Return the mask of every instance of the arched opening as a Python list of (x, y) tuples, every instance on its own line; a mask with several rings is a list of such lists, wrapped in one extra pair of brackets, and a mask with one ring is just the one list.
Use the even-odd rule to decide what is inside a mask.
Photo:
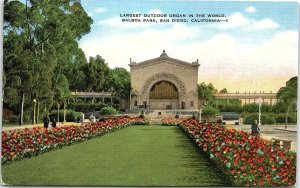
[(178, 99), (179, 97), (179, 95), (177, 87), (172, 83), (168, 81), (160, 81), (153, 85), (151, 89), (150, 90), (149, 99)]
[(178, 108), (179, 92), (177, 87), (172, 83), (168, 81), (160, 81), (156, 83), (151, 87), (149, 95), (149, 101), (151, 108), (158, 109), (176, 109)]

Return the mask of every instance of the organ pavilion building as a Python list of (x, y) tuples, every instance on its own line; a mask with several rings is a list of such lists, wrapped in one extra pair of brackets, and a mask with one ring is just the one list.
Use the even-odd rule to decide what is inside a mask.
[(132, 89), (130, 99), (130, 109), (144, 108), (151, 109), (158, 109), (162, 110), (175, 109), (198, 110), (198, 94), (197, 90), (198, 76), (198, 71), (199, 65), (198, 60), (191, 63), (169, 57), (164, 50), (160, 57), (137, 63), (130, 60), (131, 85)]

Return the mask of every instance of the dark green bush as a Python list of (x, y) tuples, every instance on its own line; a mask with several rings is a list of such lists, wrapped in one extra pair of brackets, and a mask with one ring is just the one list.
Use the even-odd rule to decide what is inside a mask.
[(101, 108), (100, 113), (103, 115), (113, 115), (117, 114), (117, 110), (115, 108), (111, 106), (109, 106)]
[(258, 112), (259, 108), (259, 105), (254, 103), (250, 104), (244, 104), (242, 107), (242, 111), (245, 112), (251, 113)]
[(11, 115), (9, 118), (9, 123), (15, 124), (19, 122), (19, 116), (17, 115)]
[(234, 104), (229, 104), (231, 103), (227, 104), (226, 104), (220, 108), (220, 111), (225, 112), (240, 112), (242, 111), (242, 107), (240, 105)]
[[(277, 123), (285, 123), (285, 114), (283, 113), (279, 113), (281, 114), (276, 114), (275, 118)], [(289, 115), (287, 121), (288, 119), (287, 123), (297, 123), (297, 115), (295, 114), (290, 115), (292, 114)]]
[(219, 110), (216, 108), (212, 106), (208, 106), (210, 105), (204, 107), (202, 113), (203, 111), (203, 115), (210, 117), (211, 117), (215, 116), (219, 114)]
[[(272, 117), (268, 115), (264, 114), (262, 114), (261, 117), (261, 124), (276, 124), (276, 122), (275, 118)], [(259, 117), (258, 114), (248, 114), (250, 115), (246, 115), (244, 119), (244, 124), (251, 124), (255, 121), (253, 120), (256, 120), (258, 121)]]
[[(81, 112), (77, 112), (73, 110), (66, 110), (66, 121), (69, 122), (75, 122), (77, 121), (77, 117), (80, 116), (81, 116)], [(63, 120), (64, 111), (63, 109), (59, 111), (59, 121), (62, 122)], [(52, 116), (54, 116), (56, 119), (57, 121), (57, 110), (52, 110), (54, 111), (51, 111), (49, 115)]]

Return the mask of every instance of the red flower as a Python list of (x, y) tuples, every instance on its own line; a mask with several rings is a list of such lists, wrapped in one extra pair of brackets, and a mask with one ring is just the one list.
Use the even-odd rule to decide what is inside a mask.
[(257, 169), (262, 172), (263, 170), (264, 172), (264, 168), (261, 166)]
[(264, 185), (264, 182), (261, 178), (258, 183), (260, 186)]

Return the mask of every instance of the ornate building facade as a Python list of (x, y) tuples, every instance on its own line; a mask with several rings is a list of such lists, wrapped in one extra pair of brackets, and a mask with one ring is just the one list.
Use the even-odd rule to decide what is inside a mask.
[(164, 50), (160, 57), (148, 60), (138, 63), (130, 61), (131, 86), (132, 88), (130, 99), (130, 108), (133, 109), (139, 108), (156, 109), (177, 109), (198, 110), (198, 94), (197, 90), (198, 76), (198, 71), (199, 65), (198, 61), (191, 63), (169, 57)]

